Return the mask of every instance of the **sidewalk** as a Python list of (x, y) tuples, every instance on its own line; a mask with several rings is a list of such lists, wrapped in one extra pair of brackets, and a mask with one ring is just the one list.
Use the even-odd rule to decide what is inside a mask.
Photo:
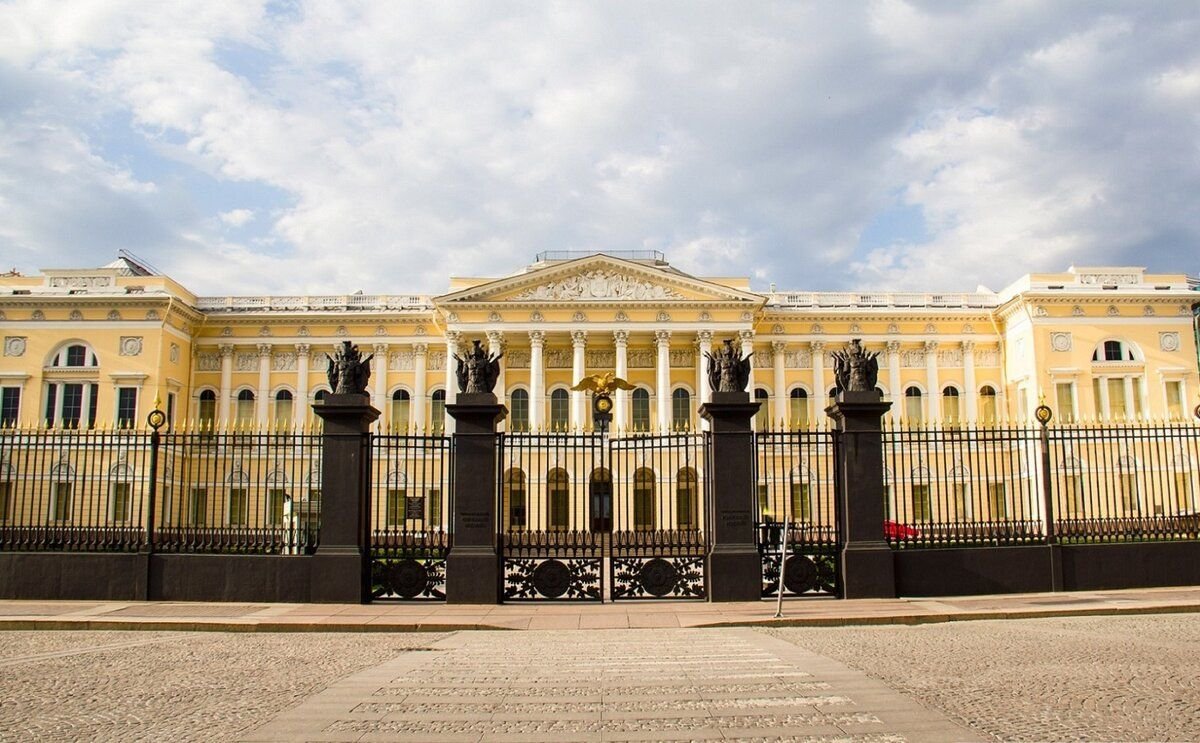
[(751, 625), (802, 626), (831, 626), (877, 624), (910, 624), (1023, 617), (1155, 613), (1200, 612), (1200, 587), (1085, 592), (872, 600), (786, 599), (782, 619), (775, 619), (775, 601), (717, 604), (695, 601), (629, 601), (604, 604), (582, 603), (514, 603), (496, 606), (451, 605), (429, 602), (379, 603), (369, 605), (46, 601), (0, 600), (0, 630), (58, 629), (87, 630), (95, 629), (282, 632), (407, 631), (438, 631), (472, 629), (587, 629), (699, 627)]

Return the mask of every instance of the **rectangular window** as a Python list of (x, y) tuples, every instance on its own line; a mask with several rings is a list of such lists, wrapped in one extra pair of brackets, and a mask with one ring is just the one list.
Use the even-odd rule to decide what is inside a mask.
[(228, 524), (235, 526), (244, 526), (248, 524), (248, 490), (244, 488), (232, 488), (229, 493), (229, 501)]
[[(529, 431), (529, 403), (528, 396), (518, 389), (511, 397), (510, 405), (511, 409), (510, 424), (513, 431)], [(523, 394), (516, 394), (520, 392)]]
[(931, 495), (929, 485), (925, 484), (913, 484), (912, 489), (913, 511), (913, 517), (915, 521), (930, 521), (932, 516), (931, 501)]
[(388, 489), (386, 496), (385, 523), (388, 526), (396, 526), (401, 524), (404, 516), (404, 507), (406, 495), (404, 489)]
[(268, 492), (268, 524), (272, 526), (288, 526), (285, 522), (285, 507), (288, 499), (286, 491), (282, 489), (270, 489)]
[(968, 498), (968, 488), (966, 484), (961, 482), (957, 482), (952, 485), (957, 513), (957, 518), (961, 520), (966, 520), (972, 517), (972, 512), (971, 505)]
[(1008, 512), (1005, 483), (990, 483), (988, 487), (988, 491), (989, 509), (992, 520), (1002, 520), (1008, 518)]
[(1064, 496), (1062, 500), (1066, 515), (1071, 516), (1078, 515), (1080, 509), (1083, 489), (1082, 480), (1082, 476), (1076, 475), (1067, 475), (1064, 479)]
[(550, 418), (551, 430), (556, 431), (567, 431), (569, 424), (569, 407), (570, 399), (567, 393), (561, 391), (557, 391), (551, 395), (550, 402)]
[(90, 392), (90, 401), (88, 407), (88, 412), (87, 425), (89, 429), (95, 428), (98, 406), (98, 384), (89, 384)]
[(791, 493), (791, 512), (793, 521), (811, 521), (812, 516), (811, 510), (810, 485), (807, 483), (797, 482), (792, 484)]
[(1185, 512), (1196, 513), (1196, 505), (1193, 497), (1190, 473), (1186, 472), (1177, 472), (1174, 477), (1175, 493), (1175, 501), (1176, 511), (1181, 513)]
[(47, 386), (46, 395), (46, 405), (44, 419), (46, 427), (52, 427), (55, 425), (55, 418), (58, 388), (60, 386), (56, 384), (51, 384)]
[(550, 502), (549, 527), (553, 530), (567, 530), (569, 522), (569, 495), (567, 489), (555, 489), (550, 491)]
[(526, 516), (526, 493), (524, 488), (510, 488), (509, 497), (509, 517), (510, 529), (519, 530), (524, 529), (527, 523)]
[(166, 431), (172, 431), (175, 418), (176, 406), (176, 393), (171, 392), (167, 395), (166, 422)]
[(0, 522), (9, 520), (10, 516), (12, 485), (12, 481), (0, 481)]
[(1095, 376), (1092, 381), (1092, 385), (1094, 412), (1096, 420), (1102, 420), (1106, 418), (1106, 412), (1103, 405), (1102, 390), (1103, 380)]
[(130, 387), (119, 387), (117, 391), (117, 415), (116, 419), (117, 427), (121, 429), (133, 428), (136, 424), (137, 406), (137, 389)]
[(188, 525), (195, 526), (202, 526), (206, 524), (207, 508), (207, 489), (203, 487), (191, 488), (189, 495), (188, 512)]
[(1129, 419), (1129, 412), (1125, 392), (1125, 382), (1124, 378), (1107, 378), (1107, 388), (1110, 416), (1111, 419), (1121, 421)]
[(62, 481), (54, 483), (52, 491), (50, 521), (67, 521), (71, 519), (72, 511), (72, 495), (73, 483)]
[(1122, 473), (1120, 477), (1122, 506), (1126, 513), (1132, 513), (1138, 511), (1138, 497), (1137, 476), (1133, 473)]
[(680, 484), (677, 488), (676, 495), (676, 514), (677, 526), (682, 529), (691, 529), (696, 527), (697, 495), (695, 481), (689, 481)]
[(21, 388), (17, 387), (4, 387), (0, 389), (0, 427), (16, 427), (19, 417), (20, 398)]
[(445, 430), (445, 401), (444, 396), (434, 394), (431, 404), (431, 432), (435, 435), (443, 435)]
[(1183, 402), (1184, 398), (1181, 381), (1167, 381), (1165, 384), (1166, 402), (1168, 417), (1172, 420), (1182, 420), (1184, 416), (1183, 411)]
[(763, 521), (768, 521), (772, 520), (772, 510), (769, 501), (769, 486), (765, 483), (758, 484), (758, 498), (759, 512)]
[(83, 384), (62, 384), (62, 410), (61, 425), (65, 428), (78, 428), (81, 421), (83, 400)]
[(110, 492), (108, 513), (110, 521), (117, 522), (127, 522), (130, 517), (130, 500), (131, 484), (126, 482), (110, 483)]
[(1074, 413), (1075, 405), (1074, 384), (1069, 382), (1061, 382), (1055, 384), (1056, 403), (1057, 409), (1055, 413), (1058, 422), (1063, 423), (1075, 423), (1075, 417)]
[(431, 527), (441, 526), (443, 513), (442, 494), (440, 489), (429, 489), (427, 492), (427, 500), (429, 513), (428, 520)]

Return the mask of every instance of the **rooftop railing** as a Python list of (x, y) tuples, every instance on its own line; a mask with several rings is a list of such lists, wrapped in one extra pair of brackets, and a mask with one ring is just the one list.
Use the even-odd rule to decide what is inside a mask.
[(368, 311), (426, 309), (433, 307), (429, 296), (423, 295), (397, 295), (352, 294), (348, 295), (308, 295), (202, 297), (197, 300), (197, 308), (205, 312), (292, 312), (315, 311)]

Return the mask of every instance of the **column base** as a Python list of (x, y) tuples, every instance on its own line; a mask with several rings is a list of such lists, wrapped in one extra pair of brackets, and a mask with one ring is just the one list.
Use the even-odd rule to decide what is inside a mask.
[(896, 588), (894, 559), (891, 547), (885, 542), (860, 542), (847, 544), (843, 549), (840, 558), (841, 562), (842, 598), (896, 598)]
[(313, 561), (311, 571), (310, 600), (315, 603), (369, 603), (371, 599), (370, 566), (369, 557), (352, 547), (347, 549), (323, 548), (309, 558)]
[(500, 559), (494, 548), (489, 546), (456, 546), (451, 549), (447, 556), (446, 575), (446, 599), (448, 604), (478, 604), (495, 605), (501, 603)]
[(709, 602), (726, 602), (759, 601), (762, 597), (762, 563), (757, 549), (752, 545), (716, 545), (706, 559), (708, 577), (707, 594)]

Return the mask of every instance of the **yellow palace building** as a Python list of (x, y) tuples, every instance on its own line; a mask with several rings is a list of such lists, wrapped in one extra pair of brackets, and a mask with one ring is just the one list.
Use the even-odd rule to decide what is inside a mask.
[(584, 375), (614, 371), (637, 387), (618, 395), (613, 427), (625, 431), (676, 431), (702, 428), (696, 409), (709, 393), (703, 355), (728, 339), (753, 357), (752, 392), (763, 404), (755, 426), (776, 429), (822, 425), (834, 384), (832, 353), (856, 337), (879, 356), (879, 388), (892, 404), (892, 422), (902, 425), (951, 425), (1030, 420), (1040, 399), (1054, 409), (1056, 421), (1185, 419), (1198, 396), (1194, 281), (1183, 274), (1150, 274), (1138, 267), (1070, 268), (1059, 274), (1029, 274), (1002, 290), (953, 293), (754, 291), (746, 277), (698, 277), (677, 270), (659, 252), (547, 253), (505, 278), (453, 277), (444, 295), (199, 296), (126, 254), (100, 269), (45, 269), (38, 276), (0, 275), (0, 423), (22, 427), (141, 426), (158, 398), (172, 425), (285, 429), (311, 423), (310, 404), (328, 392), (326, 354), (347, 339), (374, 356), (369, 390), (384, 430), (446, 431), (445, 404), (455, 398), (453, 354), (466, 352), (474, 340), (504, 354), (500, 382), (511, 430), (571, 430), (589, 427), (590, 407), (582, 394), (568, 389)]

